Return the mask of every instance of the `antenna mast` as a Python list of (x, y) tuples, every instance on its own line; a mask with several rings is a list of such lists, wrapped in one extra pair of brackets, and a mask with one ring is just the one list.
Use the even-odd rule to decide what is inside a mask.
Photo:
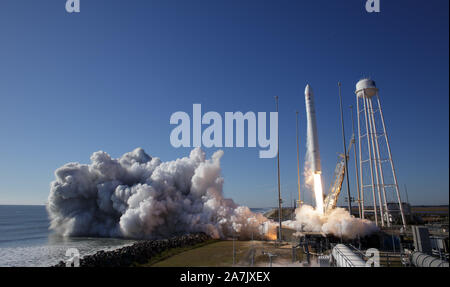
[(296, 113), (296, 128), (297, 146), (297, 159), (298, 177), (298, 198), (297, 205), (299, 208), (302, 204), (301, 198), (300, 183), (300, 170), (299, 151), (299, 129), (298, 116), (299, 112), (297, 110)]

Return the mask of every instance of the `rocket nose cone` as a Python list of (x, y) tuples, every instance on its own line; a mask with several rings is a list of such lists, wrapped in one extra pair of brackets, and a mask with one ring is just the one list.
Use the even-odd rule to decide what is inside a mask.
[(305, 88), (305, 95), (312, 94), (313, 92), (311, 87), (308, 83)]

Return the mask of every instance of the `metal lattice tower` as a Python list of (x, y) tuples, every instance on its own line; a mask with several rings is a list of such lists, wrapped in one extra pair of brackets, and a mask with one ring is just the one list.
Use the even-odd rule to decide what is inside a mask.
[[(362, 207), (362, 217), (365, 218), (365, 212), (373, 212), (376, 224), (379, 225), (379, 219), (381, 222), (381, 226), (391, 226), (391, 213), (389, 200), (398, 202), (400, 212), (403, 226), (406, 226), (402, 203), (400, 196), (398, 184), (393, 161), (384, 119), (381, 107), (378, 88), (376, 86), (374, 81), (369, 79), (362, 79), (356, 85), (357, 116), (359, 147), (359, 154), (360, 184)], [(366, 209), (367, 206), (373, 206), (371, 210)]]

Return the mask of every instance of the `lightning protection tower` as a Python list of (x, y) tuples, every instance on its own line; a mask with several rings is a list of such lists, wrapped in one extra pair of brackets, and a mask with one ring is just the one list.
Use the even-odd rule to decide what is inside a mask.
[[(361, 79), (356, 85), (357, 117), (358, 128), (360, 169), (360, 184), (362, 207), (362, 217), (365, 218), (365, 214), (370, 212), (374, 214), (375, 223), (378, 225), (381, 220), (381, 226), (391, 226), (392, 216), (394, 209), (400, 213), (403, 226), (406, 226), (404, 214), (396, 175), (384, 119), (379, 96), (379, 91), (374, 81), (370, 79)], [(397, 206), (396, 201), (398, 202), (398, 208), (392, 208)], [(366, 209), (369, 205), (372, 209)]]

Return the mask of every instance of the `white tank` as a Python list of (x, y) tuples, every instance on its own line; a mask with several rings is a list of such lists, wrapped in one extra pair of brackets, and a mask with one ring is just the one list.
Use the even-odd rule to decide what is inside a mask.
[(375, 81), (366, 78), (358, 81), (356, 85), (356, 89), (355, 93), (359, 96), (357, 97), (365, 97), (363, 96), (370, 98), (377, 94), (378, 90), (378, 88), (376, 86)]

